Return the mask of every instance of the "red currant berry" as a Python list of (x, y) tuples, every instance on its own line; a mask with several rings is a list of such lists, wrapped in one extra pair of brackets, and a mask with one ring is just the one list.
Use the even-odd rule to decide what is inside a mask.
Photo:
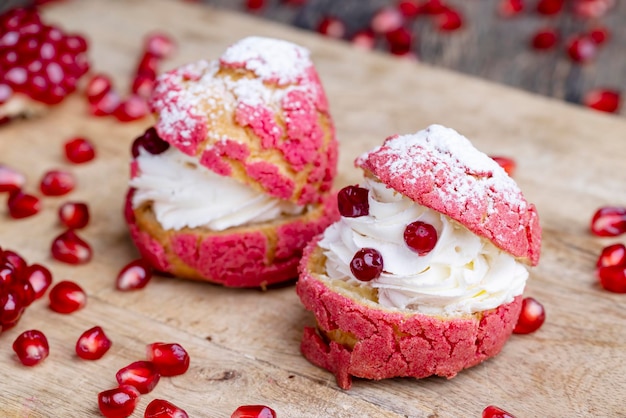
[(345, 217), (357, 217), (369, 215), (368, 190), (364, 188), (354, 185), (356, 186), (347, 186), (340, 190), (338, 194), (338, 208), (341, 215)]
[(431, 225), (420, 221), (416, 221), (406, 226), (404, 233), (404, 238), (405, 242), (410, 249), (421, 256), (427, 255), (436, 245), (438, 238), (436, 229)]
[(370, 248), (362, 248), (354, 256), (350, 264), (350, 268), (353, 275), (360, 281), (370, 281), (379, 277), (383, 270), (383, 259), (381, 254), (376, 249)]

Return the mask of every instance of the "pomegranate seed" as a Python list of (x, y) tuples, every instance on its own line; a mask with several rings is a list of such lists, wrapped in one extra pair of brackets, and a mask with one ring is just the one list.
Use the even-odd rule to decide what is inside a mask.
[(99, 100), (96, 100), (90, 104), (90, 111), (92, 115), (97, 116), (105, 116), (112, 115), (121, 104), (121, 99), (119, 94), (112, 90), (108, 90)]
[(35, 330), (27, 330), (18, 336), (13, 343), (13, 349), (22, 364), (26, 366), (33, 366), (38, 364), (49, 356), (49, 345), (46, 336), (41, 331)]
[(146, 99), (137, 95), (132, 95), (122, 102), (114, 112), (114, 116), (121, 122), (125, 122), (137, 120), (149, 114), (150, 111), (147, 103)]
[(95, 149), (92, 143), (86, 139), (81, 137), (76, 137), (66, 142), (64, 146), (65, 150), (65, 155), (68, 161), (77, 164), (84, 163), (93, 160), (95, 157)]
[(189, 355), (183, 347), (176, 343), (166, 343), (158, 342), (147, 345), (147, 359), (155, 364), (161, 376), (173, 376), (183, 374), (188, 370), (190, 361)]
[(169, 402), (165, 400), (161, 399), (153, 399), (147, 406), (144, 413), (144, 418), (188, 418), (188, 414), (184, 410)]
[(158, 71), (159, 58), (153, 54), (149, 52), (145, 52), (142, 56), (137, 67), (136, 74), (144, 74), (153, 78), (156, 78)]
[(531, 43), (532, 47), (537, 50), (548, 50), (553, 48), (557, 44), (559, 37), (558, 32), (554, 29), (549, 28), (537, 31), (532, 38)]
[(490, 405), (485, 408), (482, 413), (482, 418), (515, 418), (513, 415), (496, 406)]
[(137, 74), (133, 81), (131, 89), (132, 93), (147, 100), (151, 96), (154, 89), (155, 83), (155, 78), (145, 73)]
[(3, 261), (0, 265), (0, 289), (7, 288), (17, 282), (16, 276), (19, 276), (19, 274), (14, 266), (7, 261)]
[(151, 392), (160, 380), (160, 375), (155, 365), (149, 361), (136, 361), (120, 369), (116, 374), (116, 379), (120, 385), (129, 385), (135, 387), (141, 394), (145, 394)]
[(25, 280), (19, 280), (18, 283), (14, 284), (11, 288), (19, 298), (20, 302), (24, 308), (28, 307), (36, 298), (35, 296), (35, 292), (29, 281)]
[(588, 107), (597, 110), (609, 113), (617, 113), (621, 104), (621, 95), (619, 91), (608, 89), (593, 89), (585, 94), (583, 98), (583, 104)]
[(140, 152), (139, 150), (143, 149), (149, 153), (155, 155), (160, 154), (170, 148), (170, 144), (159, 137), (154, 126), (146, 130), (143, 134), (135, 139), (132, 145), (131, 149), (131, 153), (134, 158), (138, 157)]
[(427, 0), (421, 5), (420, 9), (420, 13), (430, 15), (434, 15), (445, 12), (446, 7), (441, 0)]
[(337, 18), (327, 16), (322, 19), (319, 23), (317, 27), (317, 32), (326, 36), (333, 38), (339, 39), (343, 38), (346, 32), (346, 28), (343, 22)]
[(563, 8), (564, 4), (564, 0), (539, 0), (536, 6), (537, 12), (544, 15), (554, 15), (559, 13)]
[(152, 271), (150, 266), (142, 259), (137, 259), (127, 264), (119, 273), (116, 280), (116, 288), (123, 291), (128, 290), (134, 290), (144, 288), (152, 278)]
[(232, 414), (230, 418), (276, 418), (276, 412), (272, 409), (266, 406), (262, 405), (246, 405), (238, 407)]
[(367, 50), (372, 50), (375, 45), (375, 36), (372, 30), (364, 30), (362, 31), (356, 32), (353, 36), (351, 41), (353, 45), (359, 48)]
[(430, 224), (419, 221), (415, 221), (405, 227), (404, 236), (404, 240), (409, 248), (420, 256), (424, 256), (431, 252), (437, 243), (438, 237), (436, 229)]
[(176, 45), (172, 38), (168, 34), (158, 32), (150, 34), (146, 37), (145, 46), (145, 51), (153, 55), (158, 58), (168, 58), (172, 56), (176, 49)]
[(41, 298), (52, 283), (52, 275), (48, 268), (38, 264), (32, 264), (26, 268), (24, 275), (25, 279), (29, 282), (35, 294), (35, 299)]
[(567, 46), (567, 52), (571, 60), (578, 63), (586, 63), (595, 58), (597, 51), (597, 45), (589, 36), (585, 35), (578, 35), (570, 40)]
[(24, 303), (22, 303), (19, 293), (13, 284), (8, 291), (3, 291), (0, 295), (0, 329), (5, 331), (16, 325), (21, 317), (26, 307)]
[(626, 266), (626, 245), (619, 243), (617, 244), (609, 245), (603, 249), (596, 263), (596, 267), (619, 266)]
[(43, 194), (49, 196), (59, 196), (64, 195), (72, 191), (76, 185), (76, 181), (74, 177), (70, 172), (59, 170), (51, 170), (45, 173), (40, 183), (40, 189)]
[(92, 256), (92, 250), (89, 244), (83, 240), (72, 230), (68, 230), (55, 238), (52, 243), (51, 248), (51, 255), (57, 260), (69, 264), (83, 264), (89, 262)]
[(18, 192), (11, 193), (7, 202), (10, 216), (15, 219), (19, 219), (29, 217), (38, 213), (41, 208), (40, 200), (35, 196), (18, 191)]
[(512, 158), (501, 156), (491, 156), (492, 159), (502, 167), (509, 176), (513, 176), (515, 172), (516, 168), (516, 162)]
[(463, 18), (461, 14), (456, 10), (448, 8), (445, 8), (443, 12), (439, 13), (436, 17), (437, 26), (439, 30), (444, 31), (454, 31), (460, 29), (463, 25)]
[(397, 8), (404, 18), (413, 18), (417, 16), (420, 12), (420, 8), (419, 4), (417, 0), (400, 0), (397, 4)]
[(542, 304), (533, 298), (531, 297), (525, 297), (522, 302), (522, 308), (516, 325), (513, 331), (516, 334), (528, 334), (534, 332), (541, 327), (545, 320), (545, 310)]
[(597, 270), (597, 275), (601, 285), (605, 290), (616, 293), (626, 293), (626, 265), (611, 265), (609, 266), (599, 267)]
[(383, 7), (376, 12), (372, 18), (370, 26), (375, 33), (382, 34), (386, 34), (401, 28), (404, 24), (404, 17), (400, 11), (396, 8), (388, 7)]
[(70, 229), (80, 229), (85, 227), (89, 223), (90, 217), (88, 205), (81, 202), (67, 202), (60, 206), (58, 213), (60, 221), (63, 225)]
[(626, 232), (626, 207), (602, 207), (596, 211), (592, 218), (591, 225), (591, 231), (594, 235), (606, 237), (607, 236), (616, 236)]
[(388, 43), (390, 48), (390, 52), (396, 55), (403, 55), (410, 52), (412, 46), (413, 38), (412, 33), (406, 28), (402, 27), (395, 30), (386, 33), (385, 37)]
[(89, 103), (93, 104), (97, 103), (104, 98), (105, 95), (111, 90), (112, 86), (111, 80), (107, 75), (103, 74), (95, 74), (89, 81), (85, 89), (85, 93), (89, 102)]
[(573, 2), (574, 9), (574, 13), (581, 17), (586, 18), (599, 18), (606, 14), (607, 11), (614, 6), (615, 2), (614, 0), (577, 0)]
[(79, 35), (70, 35), (72, 36), (67, 36), (61, 41), (62, 49), (69, 52), (78, 53), (87, 51), (88, 47), (87, 40), (86, 42), (85, 38)]
[(356, 185), (354, 186), (349, 186), (345, 187), (339, 191), (337, 199), (338, 199), (338, 208), (341, 215), (345, 217), (354, 217), (367, 216), (369, 212), (368, 190)]
[(360, 281), (370, 281), (379, 277), (383, 270), (384, 265), (382, 255), (376, 250), (372, 248), (363, 248), (356, 252), (351, 261), (350, 268), (353, 275)]
[(245, 6), (247, 10), (253, 12), (258, 11), (265, 7), (265, 0), (245, 0)]
[(24, 175), (16, 170), (8, 166), (0, 164), (0, 192), (14, 192), (20, 190), (24, 185), (26, 180)]
[(76, 342), (75, 351), (78, 357), (87, 360), (97, 360), (104, 356), (110, 348), (112, 344), (111, 340), (109, 339), (100, 326), (96, 326), (83, 332)]
[(65, 280), (58, 283), (51, 288), (49, 295), (49, 308), (56, 312), (66, 314), (72, 313), (84, 307), (87, 301), (87, 296), (83, 289), (79, 285), (74, 282)]
[(133, 386), (122, 386), (112, 389), (103, 391), (98, 394), (98, 404), (101, 414), (107, 418), (124, 418), (129, 416), (133, 413), (137, 403), (139, 395), (138, 391)]
[(590, 30), (588, 35), (590, 39), (598, 45), (602, 45), (603, 44), (610, 38), (610, 34), (608, 28), (604, 27), (597, 27), (591, 30)]
[(25, 260), (17, 253), (13, 251), (9, 250), (2, 251), (2, 259), (7, 263), (13, 267), (18, 275), (22, 275), (26, 268), (27, 264)]
[(502, 17), (507, 18), (515, 16), (521, 13), (524, 9), (524, 0), (500, 0), (498, 4), (498, 14)]

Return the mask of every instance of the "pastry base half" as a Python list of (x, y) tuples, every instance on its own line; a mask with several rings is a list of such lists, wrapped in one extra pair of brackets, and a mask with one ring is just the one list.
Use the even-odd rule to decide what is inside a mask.
[(343, 389), (350, 389), (353, 377), (377, 380), (396, 377), (422, 378), (434, 375), (452, 378), (461, 370), (478, 364), (499, 353), (512, 332), (520, 312), (522, 296), (516, 297), (512, 302), (487, 311), (461, 317), (443, 318), (383, 308), (375, 302), (375, 295), (368, 290), (351, 286), (342, 281), (330, 280), (324, 274), (325, 257), (315, 240), (306, 247), (300, 267), (300, 277), (296, 285), (296, 290), (305, 307), (314, 313), (318, 328), (306, 327), (300, 349), (304, 356), (312, 363), (329, 371), (335, 375), (338, 385)]
[(181, 278), (211, 282), (229, 287), (265, 287), (297, 278), (297, 266), (306, 244), (339, 217), (336, 202), (336, 194), (330, 192), (319, 204), (310, 206), (302, 215), (287, 217), (271, 222), (228, 229), (224, 231), (214, 231), (204, 228), (185, 228), (179, 231), (164, 230), (157, 221), (150, 205), (146, 205), (133, 209), (131, 203), (133, 192), (131, 188), (126, 197), (125, 216), (133, 241), (144, 259), (148, 261), (156, 270), (168, 273)]

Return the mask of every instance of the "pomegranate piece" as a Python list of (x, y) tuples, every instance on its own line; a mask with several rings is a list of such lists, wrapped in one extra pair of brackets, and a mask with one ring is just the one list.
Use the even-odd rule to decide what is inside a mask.
[(170, 36), (164, 33), (160, 32), (156, 32), (147, 35), (144, 48), (145, 52), (149, 53), (160, 59), (167, 58), (171, 57), (174, 53), (176, 49), (176, 44)]
[(106, 116), (114, 114), (114, 113), (121, 104), (121, 98), (119, 94), (113, 90), (109, 90), (99, 99), (90, 104), (90, 113), (95, 116)]
[(107, 75), (99, 73), (94, 75), (89, 81), (86, 86), (85, 90), (85, 94), (87, 98), (89, 103), (95, 104), (102, 100), (107, 93), (112, 90), (112, 84), (110, 79)]
[(544, 15), (553, 15), (557, 14), (562, 11), (564, 4), (564, 0), (538, 0), (536, 7), (537, 12)]
[(400, 12), (403, 17), (408, 19), (415, 18), (420, 12), (420, 6), (418, 0), (399, 0), (396, 6), (398, 11)]
[(144, 394), (151, 392), (160, 380), (160, 375), (154, 363), (147, 361), (136, 361), (120, 369), (116, 374), (116, 379), (120, 385), (129, 385), (135, 387), (139, 393)]
[(577, 35), (568, 42), (567, 49), (567, 53), (571, 60), (577, 63), (586, 63), (594, 59), (597, 53), (597, 44), (587, 35)]
[(556, 45), (559, 39), (559, 35), (556, 29), (548, 28), (537, 31), (533, 36), (531, 40), (531, 45), (533, 49), (540, 50), (548, 50), (553, 49)]
[(491, 158), (503, 168), (508, 175), (512, 177), (514, 174), (517, 166), (515, 160), (509, 157), (499, 156), (491, 156)]
[(617, 113), (621, 104), (621, 93), (618, 91), (610, 89), (593, 89), (585, 94), (583, 98), (583, 104), (588, 107), (597, 110), (609, 113)]
[(112, 344), (111, 341), (100, 326), (96, 326), (83, 332), (76, 342), (75, 351), (78, 357), (87, 360), (96, 360), (102, 358), (110, 348)]
[(626, 245), (619, 243), (617, 244), (609, 245), (603, 249), (596, 263), (596, 267), (619, 266), (626, 266)]
[(516, 325), (514, 328), (513, 333), (518, 334), (528, 334), (536, 331), (541, 327), (545, 320), (545, 310), (542, 304), (532, 297), (525, 297), (522, 302), (522, 308)]
[(345, 217), (354, 217), (367, 216), (369, 212), (368, 190), (364, 188), (355, 185), (353, 186), (347, 186), (340, 190), (338, 194), (338, 208), (341, 215)]
[(113, 389), (103, 391), (98, 394), (98, 404), (100, 411), (105, 418), (124, 418), (130, 416), (134, 411), (139, 397), (139, 393), (133, 386), (121, 386)]
[(507, 18), (512, 17), (518, 15), (523, 11), (525, 6), (524, 4), (524, 0), (500, 0), (497, 7), (498, 14), (502, 17)]
[(85, 227), (89, 223), (90, 217), (89, 209), (87, 204), (82, 202), (66, 202), (60, 206), (58, 213), (61, 224), (70, 229), (80, 229)]
[(147, 406), (144, 413), (144, 418), (188, 418), (188, 414), (184, 410), (169, 402), (165, 400), (161, 399), (153, 399)]
[(149, 52), (144, 52), (144, 53), (139, 61), (136, 72), (137, 75), (142, 74), (149, 77), (155, 79), (157, 75), (158, 71), (158, 67), (160, 60), (157, 56)]
[(239, 407), (231, 414), (231, 418), (276, 418), (276, 412), (272, 408), (262, 405), (244, 405)]
[(435, 247), (438, 239), (438, 234), (435, 228), (430, 224), (419, 221), (415, 221), (405, 227), (404, 236), (404, 240), (409, 248), (420, 256), (425, 256)]
[(606, 290), (616, 293), (626, 293), (626, 265), (610, 265), (597, 268), (597, 276), (602, 287)]
[(19, 219), (32, 216), (38, 213), (41, 208), (41, 202), (36, 196), (19, 191), (10, 194), (7, 204), (10, 216), (15, 219)]
[(53, 240), (51, 247), (51, 255), (57, 260), (69, 264), (83, 264), (89, 262), (92, 256), (92, 250), (89, 244), (78, 236), (74, 230), (69, 230), (62, 233)]
[(35, 295), (35, 299), (38, 299), (42, 297), (50, 286), (52, 282), (52, 275), (49, 269), (44, 266), (37, 264), (32, 264), (25, 269), (24, 277), (30, 284), (33, 290)]
[(26, 180), (24, 175), (16, 170), (8, 166), (0, 164), (0, 192), (15, 192), (20, 190), (24, 185)]
[(49, 345), (46, 337), (40, 330), (27, 330), (18, 336), (13, 343), (13, 349), (21, 363), (27, 366), (33, 366), (38, 364), (48, 357), (49, 353)]
[(173, 376), (183, 374), (188, 370), (190, 362), (189, 356), (186, 350), (178, 343), (169, 343), (155, 342), (157, 343), (148, 344), (146, 350), (147, 356), (147, 360), (153, 362), (161, 376)]
[(45, 173), (40, 183), (40, 189), (43, 194), (49, 196), (59, 196), (64, 195), (72, 191), (76, 184), (75, 176), (69, 172), (61, 170), (51, 170)]
[(389, 32), (384, 35), (389, 45), (389, 49), (392, 54), (397, 55), (404, 55), (410, 52), (412, 47), (413, 40), (413, 36), (411, 32), (406, 27), (402, 27), (395, 30)]
[(404, 25), (404, 17), (398, 8), (388, 7), (383, 7), (376, 12), (372, 18), (370, 25), (371, 29), (376, 33), (381, 34), (386, 34), (394, 31), (400, 28)]
[(19, 321), (26, 307), (22, 301), (18, 290), (14, 287), (20, 283), (17, 283), (5, 290), (0, 295), (0, 329), (5, 331), (15, 326)]
[(265, 6), (265, 0), (245, 0), (245, 6), (248, 11), (252, 12), (256, 12), (264, 8)]
[(615, 0), (575, 0), (573, 3), (573, 9), (575, 14), (581, 17), (586, 18), (599, 18), (606, 14), (615, 4)]
[(20, 280), (11, 287), (10, 290), (14, 291), (18, 297), (21, 304), (24, 308), (28, 307), (36, 298), (35, 292), (32, 286), (29, 281), (25, 280), (20, 276)]
[(150, 111), (146, 99), (137, 95), (131, 95), (119, 104), (113, 113), (114, 115), (119, 121), (124, 122), (134, 121), (142, 118), (149, 114)]
[(74, 282), (65, 280), (58, 283), (51, 288), (49, 295), (49, 308), (56, 312), (66, 314), (72, 313), (84, 307), (87, 301), (87, 296), (83, 289), (79, 285)]
[(427, 0), (420, 6), (420, 13), (428, 15), (436, 15), (444, 12), (447, 6), (444, 5), (442, 0)]
[(490, 405), (485, 408), (482, 413), (482, 418), (515, 418), (513, 415), (500, 408), (496, 406)]
[(133, 93), (142, 98), (147, 99), (151, 96), (155, 86), (155, 78), (151, 76), (144, 73), (140, 73), (135, 76), (131, 89), (132, 93)]
[(590, 30), (588, 34), (589, 38), (598, 45), (601, 45), (605, 43), (610, 37), (610, 33), (607, 27), (597, 27), (595, 28)]
[(317, 32), (326, 36), (333, 38), (339, 39), (343, 38), (346, 32), (346, 28), (344, 23), (337, 18), (328, 16), (322, 19), (319, 23), (317, 27)]
[(592, 218), (590, 228), (592, 233), (597, 236), (607, 237), (608, 236), (616, 236), (620, 235), (626, 231), (626, 207), (602, 207), (595, 212)]
[(446, 7), (443, 11), (435, 16), (437, 27), (440, 31), (454, 31), (460, 29), (463, 25), (463, 17), (460, 12), (454, 9)]
[(131, 153), (134, 158), (138, 157), (140, 153), (140, 149), (143, 149), (149, 153), (155, 155), (165, 152), (170, 146), (170, 144), (159, 137), (155, 128), (154, 127), (150, 127), (140, 136), (135, 139), (132, 145), (131, 149)]
[(376, 42), (374, 33), (370, 30), (363, 30), (355, 33), (351, 40), (352, 44), (356, 47), (367, 50), (372, 50), (374, 47)]
[(145, 287), (152, 278), (152, 270), (149, 264), (142, 259), (137, 259), (125, 265), (119, 273), (116, 280), (116, 288), (121, 291), (141, 289)]
[(370, 281), (379, 277), (383, 270), (384, 264), (382, 256), (378, 251), (372, 248), (363, 248), (356, 252), (351, 261), (350, 265), (350, 269), (353, 275), (360, 281)]
[(95, 157), (95, 149), (92, 143), (86, 139), (81, 137), (76, 137), (66, 142), (64, 146), (65, 151), (65, 155), (68, 161), (73, 163), (78, 164), (84, 163), (93, 160)]

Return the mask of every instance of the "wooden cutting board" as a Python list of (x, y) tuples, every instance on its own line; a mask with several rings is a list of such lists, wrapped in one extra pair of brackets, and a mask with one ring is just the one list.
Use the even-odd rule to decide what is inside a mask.
[[(587, 231), (592, 213), (602, 205), (626, 205), (626, 121), (438, 69), (353, 49), (348, 45), (255, 19), (178, 1), (149, 0), (88, 0), (64, 2), (46, 7), (46, 18), (67, 28), (88, 34), (93, 68), (111, 74), (120, 90), (125, 91), (139, 53), (142, 35), (160, 27), (179, 41), (178, 55), (164, 64), (166, 69), (202, 58), (215, 58), (230, 44), (247, 35), (265, 35), (291, 40), (309, 48), (327, 91), (341, 145), (339, 186), (359, 181), (360, 174), (351, 163), (357, 155), (381, 143), (389, 134), (414, 132), (436, 122), (455, 128), (486, 153), (512, 156), (519, 164), (515, 177), (529, 200), (537, 204), (544, 231), (542, 261), (532, 271), (526, 292), (546, 305), (547, 321), (535, 335), (513, 336), (498, 357), (459, 374), (456, 378), (396, 379), (378, 382), (356, 380), (351, 391), (339, 390), (332, 375), (308, 363), (298, 352), (302, 326), (312, 323), (312, 317), (302, 308), (292, 286), (266, 291), (225, 289), (213, 285), (156, 277), (144, 291), (121, 293), (113, 288), (118, 269), (138, 255), (129, 239), (121, 214), (128, 173), (129, 144), (151, 121), (124, 124), (87, 115), (85, 99), (73, 96), (42, 119), (16, 122), (0, 128), (0, 162), (23, 170), (29, 178), (25, 189), (35, 193), (42, 172), (57, 167), (73, 171), (80, 183), (69, 197), (43, 199), (44, 210), (34, 217), (12, 221), (0, 207), (0, 246), (17, 250), (31, 263), (42, 262), (51, 268), (56, 281), (72, 279), (84, 287), (90, 296), (86, 308), (69, 316), (52, 313), (44, 300), (31, 305), (17, 327), (0, 335), (0, 417), (75, 417), (98, 416), (96, 393), (115, 386), (115, 371), (129, 363), (143, 358), (146, 343), (175, 340), (191, 353), (191, 369), (183, 376), (162, 379), (154, 391), (141, 399), (134, 417), (140, 417), (151, 398), (165, 398), (184, 408), (191, 417), (227, 417), (241, 404), (267, 404), (281, 417), (479, 417), (487, 404), (499, 405), (519, 417), (626, 416), (626, 296), (600, 290), (594, 277), (594, 264), (601, 248), (620, 239), (598, 239)], [(95, 248), (91, 263), (76, 267), (55, 262), (49, 255), (50, 240), (62, 231), (56, 220), (57, 206), (69, 199), (89, 202), (93, 220), (82, 234)], [(47, 333), (51, 347), (49, 359), (32, 369), (18, 364), (10, 347), (18, 333), (34, 327)], [(73, 353), (76, 337), (94, 325), (102, 326), (114, 342), (111, 351), (98, 362), (80, 361)], [(97, 144), (97, 160), (73, 167), (63, 161), (62, 143), (76, 135), (83, 135)]]

